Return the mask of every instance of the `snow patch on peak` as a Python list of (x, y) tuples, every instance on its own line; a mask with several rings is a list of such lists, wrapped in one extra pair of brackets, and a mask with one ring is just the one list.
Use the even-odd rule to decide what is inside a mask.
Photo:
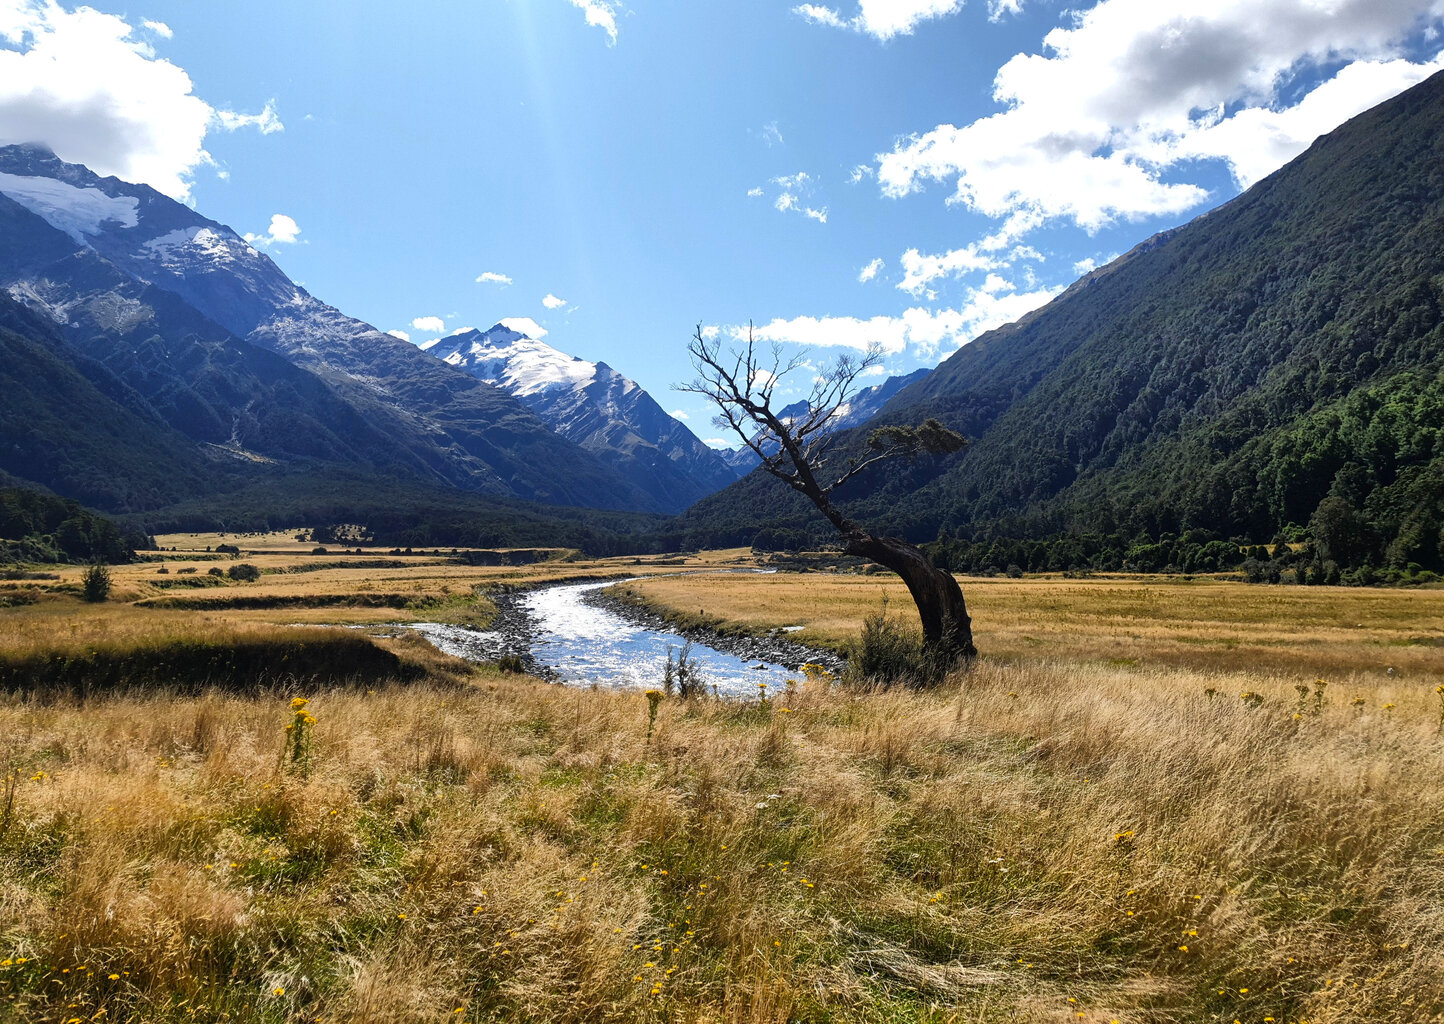
[(85, 236), (99, 233), (103, 224), (113, 222), (125, 228), (135, 228), (139, 223), (137, 198), (129, 196), (110, 196), (95, 187), (79, 187), (47, 177), (25, 176), (0, 172), (0, 191), (38, 215), (82, 245), (87, 244)]
[(464, 344), (446, 357), (447, 361), (465, 367), (474, 375), (499, 385), (519, 397), (557, 388), (573, 390), (590, 383), (596, 376), (597, 364), (571, 356), (539, 341), (510, 330), (493, 330), (483, 334), (472, 334), (459, 340)]
[[(236, 258), (235, 251), (236, 241), (208, 226), (191, 226), (177, 229), (147, 241), (144, 246), (151, 256), (163, 262), (176, 258), (182, 254), (193, 259), (199, 257), (215, 262), (233, 262)], [(254, 251), (253, 247), (242, 243), (242, 248)]]

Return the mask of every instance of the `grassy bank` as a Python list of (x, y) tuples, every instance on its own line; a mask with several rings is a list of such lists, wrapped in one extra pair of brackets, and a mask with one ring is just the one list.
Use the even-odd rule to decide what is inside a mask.
[(1444, 1011), (1444, 772), (1437, 696), (1414, 685), (1334, 681), (1318, 702), (1278, 676), (1251, 680), (1262, 702), (1238, 698), (1238, 677), (1204, 672), (1130, 672), (1057, 661), (986, 666), (942, 693), (859, 695), (808, 687), (761, 705), (663, 702), (649, 741), (645, 698), (478, 675), (469, 688), (412, 686), (311, 692), (315, 734), (307, 772), (282, 757), (292, 710), (282, 697), (115, 698), (78, 707), (9, 703), (0, 712), (17, 786), (0, 838), (0, 1014), (11, 1020), (441, 1021), (448, 1020), (1006, 1021), (1424, 1021)]

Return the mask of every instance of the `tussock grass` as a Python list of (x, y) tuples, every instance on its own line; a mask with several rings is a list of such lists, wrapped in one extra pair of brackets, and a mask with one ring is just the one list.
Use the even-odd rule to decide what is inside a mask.
[(889, 1021), (1422, 1021), (1444, 1010), (1444, 747), (1438, 733), (1438, 697), (1420, 681), (1333, 676), (1321, 706), (1299, 701), (1291, 675), (1115, 667), (1061, 659), (985, 664), (932, 693), (801, 689), (763, 704), (664, 700), (650, 742), (643, 694), (567, 690), (518, 678), (478, 674), (470, 684), (313, 691), (314, 755), (306, 777), (282, 767), (286, 700), (215, 693), (157, 701), (130, 696), (43, 707), (13, 699), (0, 707), (0, 729), (21, 782), (0, 845), (0, 1017), (16, 1020), (99, 1020), (418, 1021), (462, 1020)]

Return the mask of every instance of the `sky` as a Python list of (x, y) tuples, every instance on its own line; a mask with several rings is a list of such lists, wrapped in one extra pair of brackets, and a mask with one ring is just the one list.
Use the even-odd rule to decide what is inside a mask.
[(1444, 0), (862, 0), (435, 0), (402, 6), (371, 1), (97, 0), (93, 8), (44, 0), (0, 0), (0, 143), (45, 142), (62, 158), (159, 189), (242, 233), (321, 300), (414, 343), (513, 317), (565, 352), (607, 363), (637, 381), (705, 439), (717, 434), (703, 400), (670, 389), (691, 376), (685, 345), (698, 325), (731, 333), (751, 321), (762, 339), (808, 348), (813, 363), (876, 343), (884, 353), (877, 377), (934, 365), (986, 330), (1015, 319), (1147, 237), (1218, 206), (1297, 155), (1318, 135), (1444, 68)]

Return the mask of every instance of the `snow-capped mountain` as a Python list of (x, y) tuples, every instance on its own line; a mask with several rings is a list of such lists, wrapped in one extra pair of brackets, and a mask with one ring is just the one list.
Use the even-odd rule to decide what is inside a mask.
[[(927, 375), (931, 371), (924, 367), (906, 375), (889, 377), (883, 383), (862, 389), (841, 406), (831, 425), (833, 431), (850, 429), (863, 425), (880, 411), (889, 399), (905, 387)], [(739, 475), (749, 472), (758, 465), (759, 459), (752, 449), (744, 445), (718, 453)], [(799, 401), (783, 408), (780, 415), (785, 422), (804, 417), (810, 408), (806, 401)]]
[(678, 511), (735, 480), (737, 474), (712, 450), (663, 409), (643, 388), (606, 364), (574, 357), (502, 323), (486, 331), (468, 330), (423, 346), (431, 355), (513, 395), (566, 438), (595, 453), (670, 508)]
[(188, 373), (197, 360), (177, 357), (189, 340), (205, 336), (208, 360), (249, 364), (248, 346), (269, 349), (334, 391), (334, 397), (386, 442), (385, 448), (426, 478), (471, 490), (564, 504), (663, 512), (665, 504), (595, 454), (563, 438), (505, 390), (486, 383), (319, 301), (289, 279), (270, 258), (234, 231), (145, 186), (100, 177), (83, 166), (65, 163), (40, 146), (0, 147), (0, 286), (10, 297), (57, 325), (67, 342), (83, 345), (88, 358), (125, 364), (125, 382), (152, 401), (171, 402), (176, 394), (203, 395), (203, 411), (188, 396), (170, 425), (211, 444), (215, 426), (189, 431), (191, 420), (222, 423), (235, 452), (288, 455), (284, 429), (271, 429), (267, 451), (246, 413), (248, 377), (211, 381), (202, 392)]

